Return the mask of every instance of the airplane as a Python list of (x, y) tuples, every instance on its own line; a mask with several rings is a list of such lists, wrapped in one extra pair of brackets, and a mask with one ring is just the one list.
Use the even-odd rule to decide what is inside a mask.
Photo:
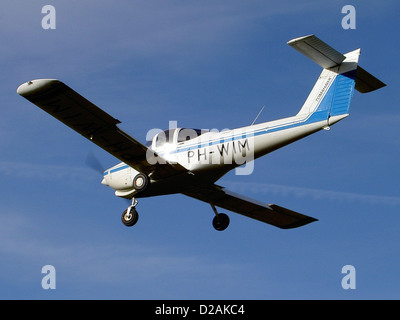
[(126, 133), (118, 127), (119, 121), (86, 99), (62, 82), (55, 79), (40, 79), (28, 81), (18, 87), (17, 93), (48, 113), (118, 159), (122, 162), (104, 171), (101, 183), (114, 189), (116, 196), (131, 200), (131, 204), (122, 214), (121, 220), (126, 227), (135, 225), (139, 217), (136, 209), (139, 198), (179, 193), (209, 203), (215, 215), (212, 221), (213, 227), (219, 231), (225, 230), (231, 222), (227, 214), (218, 212), (216, 206), (283, 229), (297, 228), (318, 220), (275, 204), (268, 204), (237, 194), (215, 183), (232, 169), (245, 168), (256, 159), (291, 143), (324, 129), (329, 130), (332, 125), (349, 116), (350, 101), (355, 90), (365, 93), (380, 89), (386, 85), (358, 65), (360, 49), (343, 54), (334, 49), (314, 35), (309, 35), (290, 40), (286, 43), (322, 67), (322, 71), (304, 103), (296, 115), (278, 120), (265, 122), (230, 130), (224, 130), (220, 132), (187, 128), (174, 128), (158, 132), (146, 146)]

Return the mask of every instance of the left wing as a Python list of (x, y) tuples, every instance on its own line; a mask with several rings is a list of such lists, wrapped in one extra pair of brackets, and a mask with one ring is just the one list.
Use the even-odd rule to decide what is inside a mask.
[(214, 185), (199, 187), (184, 193), (185, 195), (214, 205), (249, 217), (272, 225), (284, 229), (296, 228), (318, 220), (316, 219), (296, 212), (279, 206), (274, 204), (265, 204), (263, 203), (232, 192), (220, 186), (214, 184)]
[[(140, 172), (150, 175), (152, 179), (159, 179), (180, 173), (187, 172), (185, 168), (176, 163), (170, 163), (163, 159), (150, 149), (118, 128), (117, 125), (121, 122), (114, 118), (83, 97), (65, 84), (58, 80), (50, 79), (40, 79), (30, 81), (21, 85), (17, 90), (19, 94), (45, 111), (62, 122), (117, 158)], [(155, 163), (149, 163), (148, 158), (163, 160)]]

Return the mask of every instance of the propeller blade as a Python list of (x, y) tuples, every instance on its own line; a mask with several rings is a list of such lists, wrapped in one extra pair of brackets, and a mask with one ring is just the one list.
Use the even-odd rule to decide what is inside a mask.
[(90, 151), (87, 156), (85, 162), (85, 163), (88, 167), (101, 174), (102, 176), (106, 169), (94, 155), (91, 151)]

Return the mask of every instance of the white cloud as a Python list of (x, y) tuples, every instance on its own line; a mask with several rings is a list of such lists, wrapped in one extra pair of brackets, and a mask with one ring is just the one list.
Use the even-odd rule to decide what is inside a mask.
[(280, 196), (300, 198), (307, 198), (319, 200), (358, 202), (374, 205), (385, 205), (396, 206), (400, 205), (400, 197), (379, 195), (373, 195), (327, 190), (314, 189), (310, 188), (289, 186), (263, 183), (253, 183), (224, 181), (222, 184), (235, 191), (244, 193), (244, 192), (256, 194), (264, 194), (273, 196), (275, 195)]
[(34, 179), (45, 181), (65, 181), (88, 180), (92, 181), (98, 176), (94, 175), (90, 175), (91, 171), (84, 167), (75, 167), (59, 165), (36, 164), (25, 162), (0, 161), (0, 174), (6, 176), (11, 176), (15, 178)]

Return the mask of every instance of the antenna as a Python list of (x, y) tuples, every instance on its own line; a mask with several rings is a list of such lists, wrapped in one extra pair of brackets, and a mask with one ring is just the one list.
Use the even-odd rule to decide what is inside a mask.
[(259, 116), (261, 114), (265, 107), (265, 105), (263, 106), (262, 107), (257, 115), (253, 121), (251, 125), (251, 126), (255, 123)]

